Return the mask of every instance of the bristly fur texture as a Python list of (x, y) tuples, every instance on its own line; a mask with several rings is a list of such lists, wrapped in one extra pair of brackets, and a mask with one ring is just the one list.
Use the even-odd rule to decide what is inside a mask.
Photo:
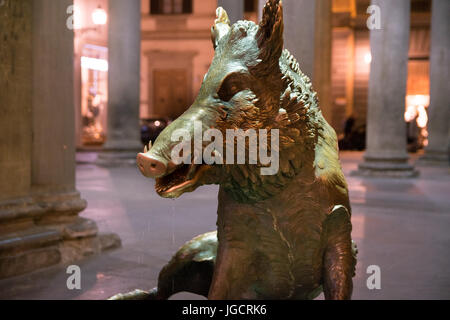
[(280, 133), (280, 172), (274, 176), (261, 176), (259, 172), (260, 166), (254, 165), (222, 166), (227, 176), (232, 178), (222, 184), (238, 201), (257, 201), (266, 199), (282, 192), (289, 182), (300, 172), (302, 165), (308, 165), (313, 166), (313, 158), (308, 159), (305, 155), (314, 155), (314, 151), (323, 123), (317, 93), (313, 91), (310, 79), (300, 71), (299, 65), (295, 58), (285, 48), (279, 60), (280, 73), (279, 78), (283, 86), (282, 93), (278, 101), (278, 105), (274, 107), (261, 103), (254, 94), (249, 94), (245, 100), (246, 106), (240, 108), (238, 113), (229, 114), (223, 124), (219, 123), (218, 127), (229, 127), (231, 121), (235, 128), (250, 129), (278, 129)]
[[(280, 170), (278, 174), (273, 176), (261, 176), (259, 172), (261, 165), (246, 165), (222, 166), (220, 176), (225, 177), (221, 180), (221, 184), (237, 200), (242, 202), (263, 200), (271, 197), (283, 191), (289, 181), (299, 174), (302, 166), (313, 166), (313, 158), (304, 155), (313, 155), (315, 146), (324, 123), (319, 106), (317, 94), (313, 89), (310, 79), (301, 72), (298, 62), (286, 49), (282, 50), (282, 38), (283, 28), (281, 7), (274, 2), (266, 5), (264, 9), (265, 15), (259, 26), (250, 21), (239, 21), (232, 26), (228, 36), (223, 38), (224, 43), (216, 50), (227, 50), (234, 42), (241, 41), (246, 37), (255, 37), (259, 46), (258, 59), (249, 61), (247, 66), (251, 74), (258, 78), (263, 78), (274, 90), (266, 90), (257, 94), (249, 90), (242, 92), (235, 97), (232, 103), (240, 106), (225, 113), (216, 126), (224, 131), (229, 128), (250, 129), (278, 129), (280, 133)], [(276, 20), (268, 19), (269, 16), (275, 16)], [(247, 152), (249, 147), (247, 142)]]

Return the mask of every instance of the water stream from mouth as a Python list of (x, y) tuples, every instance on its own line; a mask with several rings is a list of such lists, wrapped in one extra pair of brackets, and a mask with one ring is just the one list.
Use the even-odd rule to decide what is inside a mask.
[[(172, 221), (171, 225), (172, 241), (172, 247), (176, 246), (175, 245), (175, 229), (174, 231), (175, 225), (175, 207), (174, 205), (170, 206), (172, 207)], [(174, 198), (173, 201), (175, 201)]]

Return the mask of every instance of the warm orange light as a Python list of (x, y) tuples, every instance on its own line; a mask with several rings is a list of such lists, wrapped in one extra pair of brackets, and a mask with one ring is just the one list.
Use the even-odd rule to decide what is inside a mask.
[(404, 117), (406, 122), (410, 122), (414, 120), (415, 119), (417, 114), (416, 107), (414, 106), (407, 106)]
[(413, 121), (415, 118), (419, 128), (426, 128), (428, 121), (428, 116), (426, 111), (426, 107), (428, 107), (431, 98), (427, 95), (408, 95), (406, 98), (406, 109), (404, 117), (406, 122)]
[(406, 98), (406, 102), (407, 106), (428, 106), (430, 102), (430, 96), (428, 95), (408, 95)]
[(364, 56), (364, 60), (366, 64), (370, 64), (372, 61), (372, 56), (370, 52), (366, 53)]
[(106, 11), (100, 7), (99, 7), (93, 11), (92, 16), (92, 20), (95, 25), (104, 25), (107, 23), (107, 19), (108, 19)]
[(418, 112), (418, 116), (416, 121), (419, 128), (424, 128), (426, 127), (428, 122), (428, 118), (427, 113), (424, 106), (419, 106), (417, 110)]
[(81, 64), (82, 68), (83, 68), (100, 71), (105, 72), (109, 71), (108, 70), (109, 64), (108, 66), (108, 61), (104, 59), (99, 59), (87, 57), (83, 56), (82, 58), (81, 56)]
[(82, 28), (82, 20), (83, 22), (82, 16), (82, 12), (78, 6), (76, 5), (74, 5), (73, 8), (73, 15), (74, 29), (77, 30)]

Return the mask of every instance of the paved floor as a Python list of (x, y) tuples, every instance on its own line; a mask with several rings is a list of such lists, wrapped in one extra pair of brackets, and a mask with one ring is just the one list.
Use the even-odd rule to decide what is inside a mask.
[[(106, 169), (88, 165), (80, 165), (77, 169), (77, 187), (88, 202), (88, 209), (81, 215), (96, 220), (101, 231), (118, 233), (123, 242), (123, 248), (77, 262), (82, 271), (82, 290), (69, 291), (66, 286), (67, 276), (65, 266), (57, 266), (28, 275), (0, 281), (0, 299), (103, 299), (116, 293), (129, 291), (138, 288), (147, 289), (155, 286), (158, 272), (179, 246), (196, 235), (215, 229), (217, 186), (204, 187), (177, 200), (168, 200), (157, 197), (153, 189), (153, 182), (142, 177), (136, 168), (122, 168)], [(357, 274), (354, 280), (354, 299), (450, 299), (450, 177), (448, 168), (433, 168), (421, 167), (421, 178), (408, 180), (390, 179), (365, 179), (350, 176), (350, 171), (355, 169), (361, 158), (361, 153), (342, 153), (343, 167), (348, 179), (353, 210), (353, 237), (359, 248)], [(366, 283), (369, 274), (365, 272), (370, 264), (381, 267), (381, 290), (368, 290)], [(181, 294), (175, 298), (198, 298), (192, 295)]]

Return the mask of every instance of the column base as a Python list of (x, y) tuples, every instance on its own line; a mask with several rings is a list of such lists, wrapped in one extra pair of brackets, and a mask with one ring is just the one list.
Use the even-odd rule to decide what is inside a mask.
[(120, 238), (114, 234), (98, 234), (98, 228), (94, 221), (79, 217), (78, 213), (85, 208), (85, 203), (76, 192), (53, 195), (46, 194), (39, 197), (19, 199), (9, 203), (0, 203), (0, 279), (21, 275), (54, 265), (70, 263), (91, 255), (97, 254), (109, 249), (117, 248), (121, 246)]
[(0, 279), (21, 275), (43, 268), (58, 264), (61, 260), (61, 253), (58, 247), (60, 236), (57, 231), (45, 228), (35, 226), (26, 229), (2, 235), (0, 239)]
[(425, 150), (425, 151), (424, 155), (417, 160), (417, 164), (422, 165), (429, 166), (450, 166), (450, 152), (439, 151)]
[(359, 164), (358, 170), (351, 172), (351, 175), (355, 176), (374, 177), (401, 178), (414, 178), (419, 176), (419, 171), (417, 170), (411, 165), (406, 162), (392, 161), (388, 161), (384, 159), (380, 161), (366, 159), (363, 163)]
[(136, 166), (136, 159), (137, 155), (140, 151), (139, 150), (133, 151), (128, 150), (126, 151), (112, 151), (104, 150), (99, 153), (97, 158), (95, 162), (96, 165), (104, 167), (132, 166)]

